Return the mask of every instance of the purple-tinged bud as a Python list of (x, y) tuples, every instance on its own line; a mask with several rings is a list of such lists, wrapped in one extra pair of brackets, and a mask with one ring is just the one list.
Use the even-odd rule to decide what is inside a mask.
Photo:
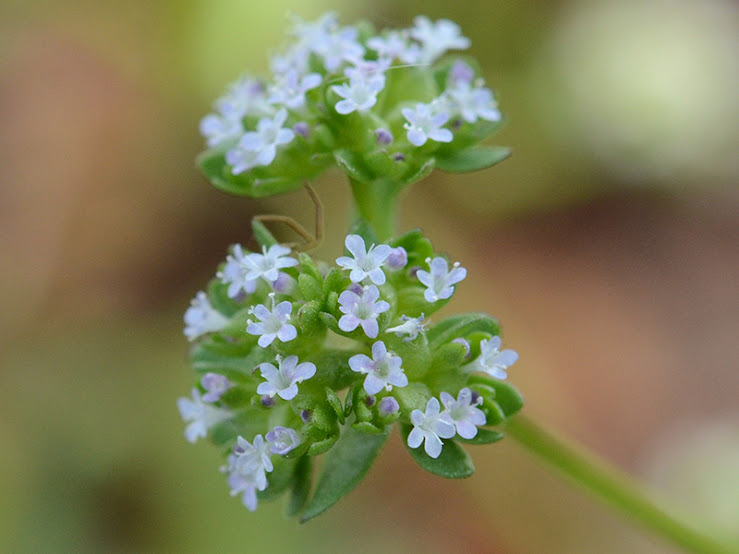
[(370, 395), (365, 398), (365, 405), (368, 407), (372, 407), (376, 402), (376, 397), (372, 395)]
[(471, 405), (475, 405), (475, 406), (481, 403), (482, 403), (482, 397), (479, 392), (475, 391), (476, 390), (471, 390)]
[(352, 292), (359, 296), (361, 296), (364, 290), (362, 285), (358, 283), (352, 283), (348, 286), (347, 290)]
[(293, 130), (295, 134), (307, 139), (310, 133), (310, 127), (308, 123), (303, 121), (300, 121), (293, 126)]
[(293, 429), (280, 426), (276, 426), (273, 430), (267, 433), (265, 437), (266, 441), (273, 444), (271, 445), (270, 452), (274, 454), (282, 455), (286, 454), (298, 446), (301, 442), (296, 433)]
[(393, 155), (393, 160), (396, 162), (402, 162), (406, 159), (404, 154), (400, 152), (398, 152)]
[(452, 340), (451, 342), (454, 343), (460, 344), (464, 346), (466, 351), (465, 358), (468, 358), (470, 354), (471, 349), (470, 344), (466, 339), (460, 337)]
[(274, 291), (280, 294), (291, 294), (294, 290), (296, 281), (291, 276), (284, 272), (280, 272), (277, 279), (271, 284)]
[(457, 118), (452, 121), (450, 126), (452, 130), (457, 130), (463, 125), (463, 121), (461, 119)]
[(201, 385), (207, 392), (202, 396), (202, 400), (206, 402), (217, 402), (226, 391), (234, 385), (224, 376), (219, 374), (209, 372), (204, 375), (201, 380)]
[(396, 271), (404, 268), (407, 264), (408, 260), (408, 256), (406, 250), (402, 247), (393, 248), (390, 254), (386, 259), (385, 266), (392, 271)]
[(474, 78), (474, 71), (468, 64), (458, 59), (452, 66), (449, 73), (449, 79), (455, 84), (462, 82), (471, 83)]
[(381, 145), (390, 145), (395, 140), (392, 134), (389, 130), (381, 128), (375, 129), (375, 134), (377, 139), (377, 143)]
[(306, 409), (304, 409), (300, 412), (300, 416), (301, 420), (305, 423), (308, 423), (310, 420), (312, 415), (310, 411)]
[(413, 266), (409, 271), (409, 276), (412, 278), (416, 278), (417, 276), (418, 271), (419, 271), (424, 268), (418, 266)]
[(395, 398), (391, 396), (388, 396), (381, 399), (378, 406), (378, 410), (381, 415), (386, 416), (394, 414), (398, 412), (400, 408), (399, 404)]
[(271, 397), (270, 396), (265, 394), (266, 395), (262, 395), (260, 399), (260, 403), (265, 407), (272, 408), (275, 404), (275, 400)]

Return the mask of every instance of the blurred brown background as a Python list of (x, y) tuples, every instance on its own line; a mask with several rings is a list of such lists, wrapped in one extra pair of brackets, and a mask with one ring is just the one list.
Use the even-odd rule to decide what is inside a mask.
[[(361, 2), (212, 0), (179, 2), (1, 1), (0, 6), (0, 296), (0, 364), (4, 381), (0, 396), (0, 552), (340, 552), (670, 552), (669, 547), (547, 471), (511, 441), (472, 451), (479, 472), (465, 482), (444, 482), (417, 469), (395, 437), (363, 485), (335, 510), (302, 528), (282, 517), (279, 501), (250, 514), (228, 492), (216, 453), (203, 443), (191, 447), (184, 440), (174, 400), (191, 388), (181, 317), (190, 299), (206, 282), (232, 242), (247, 242), (252, 213), (288, 212), (310, 225), (303, 194), (258, 201), (228, 197), (211, 188), (194, 168), (193, 158), (202, 147), (196, 124), (225, 85), (242, 71), (264, 72), (268, 51), (280, 47), (290, 9), (308, 19), (335, 8), (345, 24), (366, 17), (380, 26), (408, 27), (416, 13), (456, 20), (469, 38), (508, 123), (496, 142), (514, 147), (514, 157), (492, 170), (464, 176), (434, 174), (405, 196), (403, 227), (422, 226), (439, 247), (470, 270), (450, 310), (486, 310), (503, 321), (506, 343), (522, 355), (510, 378), (527, 395), (527, 412), (581, 442), (641, 479), (693, 521), (716, 535), (735, 536), (739, 527), (739, 342), (739, 255), (737, 7), (727, 0), (421, 2), (417, 0)], [(327, 210), (327, 239), (318, 254), (336, 257), (347, 223), (348, 194), (338, 172), (316, 184)]]

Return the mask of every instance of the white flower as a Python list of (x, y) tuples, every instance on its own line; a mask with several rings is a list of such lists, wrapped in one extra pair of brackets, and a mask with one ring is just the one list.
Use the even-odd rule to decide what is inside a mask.
[(340, 310), (343, 314), (338, 323), (340, 329), (347, 332), (354, 331), (360, 324), (368, 338), (376, 338), (379, 331), (377, 317), (382, 313), (390, 309), (390, 304), (383, 300), (379, 300), (380, 294), (379, 290), (374, 284), (363, 288), (361, 296), (350, 290), (343, 291), (338, 299)]
[(207, 392), (202, 396), (202, 400), (206, 402), (217, 402), (226, 391), (234, 385), (225, 376), (215, 373), (208, 372), (201, 379), (201, 385)]
[(344, 74), (352, 81), (361, 81), (376, 82), (380, 84), (380, 91), (385, 85), (386, 79), (384, 74), (390, 66), (390, 60), (386, 59), (372, 60), (365, 60), (355, 60), (354, 65), (344, 68)]
[(185, 336), (191, 341), (204, 334), (219, 331), (228, 325), (229, 319), (213, 308), (205, 292), (199, 291), (191, 302), (191, 306), (186, 311), (184, 315), (184, 321), (185, 325), (184, 332)]
[(345, 240), (345, 245), (347, 249), (353, 256), (353, 258), (344, 256), (337, 258), (336, 262), (341, 268), (351, 270), (350, 279), (352, 282), (359, 283), (368, 277), (375, 285), (381, 285), (385, 283), (386, 279), (385, 275), (382, 269), (383, 264), (392, 251), (391, 247), (383, 244), (371, 246), (367, 252), (365, 243), (361, 236), (357, 235), (348, 235)]
[(394, 327), (390, 328), (385, 331), (387, 333), (394, 332), (398, 338), (404, 335), (409, 335), (402, 339), (404, 343), (416, 339), (419, 333), (425, 332), (425, 324), (422, 323), (425, 318), (424, 314), (417, 318), (415, 318), (405, 315), (400, 316), (403, 323)]
[(362, 353), (351, 357), (348, 362), (352, 371), (368, 375), (364, 382), (364, 390), (371, 395), (376, 394), (383, 389), (390, 391), (393, 386), (404, 387), (408, 385), (408, 379), (401, 367), (402, 361), (400, 357), (388, 351), (382, 341), (376, 341), (372, 347), (372, 359)]
[(256, 491), (264, 491), (267, 487), (266, 472), (271, 472), (274, 468), (269, 456), (270, 443), (264, 441), (263, 435), (257, 435), (252, 444), (241, 436), (237, 436), (237, 445), (233, 448), (233, 453), (228, 456), (228, 465), (225, 469), (229, 472), (228, 481), (231, 496), (242, 494), (242, 502), (251, 512), (257, 508), (257, 500)]
[(231, 172), (235, 175), (243, 173), (256, 166), (260, 165), (259, 158), (260, 152), (257, 150), (248, 150), (241, 147), (241, 142), (236, 148), (227, 151), (225, 157), (227, 164), (231, 166)]
[(296, 69), (292, 68), (287, 71), (271, 89), (271, 94), (268, 99), (269, 102), (274, 103), (281, 104), (293, 110), (302, 107), (305, 103), (305, 98), (306, 92), (315, 88), (321, 83), (322, 78), (320, 74), (316, 73), (312, 73), (302, 76)]
[(203, 403), (200, 393), (197, 388), (193, 388), (191, 393), (192, 400), (183, 396), (177, 400), (177, 406), (183, 420), (188, 424), (185, 430), (185, 436), (188, 442), (192, 443), (196, 442), (198, 438), (205, 438), (209, 429), (213, 426), (229, 418), (230, 414), (228, 411)]
[(228, 255), (226, 259), (226, 263), (222, 271), (219, 271), (216, 275), (223, 283), (229, 285), (227, 294), (230, 298), (234, 298), (238, 297), (242, 290), (249, 295), (256, 290), (257, 283), (255, 279), (248, 279), (246, 275), (250, 272), (250, 267), (247, 262), (241, 246), (237, 244), (232, 248), (232, 254)]
[(446, 19), (442, 19), (432, 23), (426, 16), (419, 16), (414, 19), (414, 26), (410, 31), (410, 35), (421, 43), (422, 47), (422, 61), (429, 63), (433, 62), (448, 50), (457, 50), (470, 48), (470, 40), (460, 34), (460, 27), (455, 23)]
[(266, 382), (260, 383), (257, 389), (257, 394), (268, 395), (271, 399), (276, 394), (285, 400), (292, 400), (298, 393), (298, 388), (297, 384), (314, 376), (316, 372), (316, 367), (313, 363), (307, 362), (298, 364), (298, 357), (292, 354), (283, 360), (279, 355), (276, 359), (280, 367), (275, 367), (273, 364), (265, 363), (260, 364), (259, 369)]
[(501, 115), (493, 96), (492, 91), (486, 87), (478, 86), (473, 88), (469, 82), (460, 80), (453, 88), (447, 89), (446, 93), (449, 95), (452, 109), (460, 113), (463, 119), (470, 123), (476, 122), (478, 118), (490, 121), (497, 121), (501, 119)]
[(273, 118), (266, 117), (261, 119), (257, 124), (257, 128), (255, 132), (246, 132), (239, 142), (238, 150), (257, 153), (256, 161), (256, 165), (262, 165), (266, 166), (270, 164), (276, 156), (276, 150), (278, 146), (291, 142), (295, 136), (292, 130), (283, 126), (287, 118), (287, 111), (283, 108), (277, 112)]
[(371, 37), (367, 42), (368, 47), (377, 52), (380, 59), (386, 59), (390, 61), (398, 59), (407, 64), (415, 64), (420, 61), (421, 51), (417, 44), (410, 44), (405, 34), (399, 31), (390, 31), (382, 36)]
[(268, 432), (265, 437), (266, 439), (271, 445), (270, 451), (274, 454), (282, 455), (286, 454), (298, 446), (301, 442), (295, 430), (280, 426), (275, 426), (272, 431)]
[(466, 278), (466, 269), (459, 266), (459, 262), (455, 263), (451, 271), (449, 270), (447, 261), (441, 257), (437, 257), (432, 260), (428, 259), (425, 261), (430, 264), (430, 272), (423, 270), (417, 271), (417, 277), (421, 283), (428, 287), (424, 294), (425, 299), (431, 303), (435, 302), (441, 299), (446, 299), (451, 297), (454, 291), (454, 285)]
[(330, 72), (334, 72), (338, 70), (344, 61), (353, 61), (363, 58), (364, 54), (364, 47), (357, 41), (358, 33), (358, 29), (351, 27), (345, 27), (342, 29), (331, 33), (322, 41), (316, 44), (312, 49), (322, 57), (326, 70)]
[(281, 269), (298, 265), (298, 260), (290, 257), (291, 248), (274, 243), (268, 250), (266, 246), (262, 246), (262, 254), (256, 253), (248, 254), (245, 258), (245, 262), (249, 268), (245, 278), (248, 280), (255, 280), (261, 277), (267, 282), (272, 283), (277, 280)]
[(296, 38), (296, 42), (299, 47), (312, 51), (316, 51), (320, 50), (322, 46), (329, 41), (330, 34), (338, 28), (338, 16), (336, 12), (332, 11), (323, 14), (316, 20), (312, 22), (306, 22), (296, 15), (291, 16), (293, 26), (289, 33)]
[(249, 313), (255, 315), (259, 320), (259, 322), (248, 321), (247, 333), (254, 335), (260, 335), (258, 345), (263, 348), (269, 346), (277, 337), (282, 342), (287, 342), (297, 337), (297, 331), (295, 327), (288, 323), (292, 310), (292, 304), (288, 301), (284, 301), (279, 304), (275, 305), (275, 293), (270, 293), (269, 295), (272, 301), (272, 308), (270, 311), (265, 305), (260, 304), (250, 309)]
[(475, 402), (473, 403), (471, 391), (467, 386), (459, 391), (458, 396), (456, 401), (449, 393), (441, 392), (440, 397), (445, 409), (440, 418), (447, 421), (455, 426), (457, 434), (465, 439), (471, 439), (477, 435), (477, 426), (485, 425), (486, 421), (485, 415), (481, 410), (476, 407), (482, 403), (482, 397), (478, 396)]
[(436, 458), (440, 455), (443, 443), (439, 438), (452, 438), (455, 434), (455, 430), (454, 425), (441, 418), (440, 413), (440, 406), (439, 401), (433, 397), (428, 401), (425, 413), (417, 409), (412, 411), (411, 416), (411, 421), (414, 427), (408, 436), (407, 443), (410, 448), (418, 448), (423, 441), (425, 451), (431, 458)]
[(437, 113), (430, 104), (417, 103), (415, 110), (410, 108), (403, 108), (401, 111), (407, 122), (403, 125), (407, 132), (408, 141), (415, 146), (419, 147), (423, 145), (430, 139), (439, 142), (451, 142), (453, 138), (452, 131), (441, 127), (449, 120), (449, 115), (444, 112)]
[(219, 114), (209, 114), (201, 120), (199, 127), (200, 133), (206, 140), (208, 147), (215, 147), (223, 143), (241, 136), (244, 132), (241, 117), (230, 117)]
[(507, 349), (500, 352), (501, 340), (499, 336), (495, 336), (488, 340), (484, 339), (480, 341), (480, 356), (463, 368), (468, 371), (477, 371), (486, 373), (495, 378), (503, 380), (507, 378), (506, 370), (518, 360), (518, 354), (513, 350)]
[(335, 110), (340, 114), (345, 115), (356, 111), (363, 112), (368, 110), (377, 103), (377, 94), (381, 91), (384, 86), (384, 82), (379, 80), (350, 80), (349, 84), (334, 85), (330, 88), (343, 99), (335, 104)]

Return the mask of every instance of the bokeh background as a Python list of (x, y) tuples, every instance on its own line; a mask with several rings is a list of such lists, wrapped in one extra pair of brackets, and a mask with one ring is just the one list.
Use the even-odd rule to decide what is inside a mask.
[[(508, 121), (495, 143), (513, 147), (515, 156), (489, 171), (461, 176), (434, 173), (405, 196), (402, 227), (423, 226), (439, 249), (462, 261), (470, 272), (449, 309), (487, 311), (502, 320), (507, 344), (522, 355), (510, 378), (526, 394), (528, 413), (582, 443), (637, 477), (688, 518), (717, 536), (736, 536), (739, 525), (739, 341), (739, 245), (738, 17), (736, 4), (721, 0), (389, 1), (188, 0), (184, 1), (1, 0), (0, 5), (0, 348), (0, 552), (17, 552), (671, 552), (670, 547), (549, 472), (512, 441), (474, 449), (475, 477), (452, 483), (425, 474), (407, 457), (396, 435), (364, 483), (337, 508), (305, 527), (284, 519), (279, 501), (250, 514), (228, 492), (213, 448), (186, 444), (174, 400), (192, 386), (180, 316), (233, 242), (249, 242), (249, 220), (254, 213), (288, 213), (311, 226), (311, 207), (301, 192), (270, 200), (230, 198), (207, 185), (192, 163), (202, 144), (196, 125), (223, 88), (243, 71), (265, 72), (268, 52), (282, 45), (288, 11), (309, 19), (333, 8), (346, 24), (365, 17), (382, 26), (406, 27), (419, 12), (460, 22)], [(348, 192), (338, 172), (315, 183), (327, 211), (326, 239), (318, 254), (335, 258), (348, 222)]]

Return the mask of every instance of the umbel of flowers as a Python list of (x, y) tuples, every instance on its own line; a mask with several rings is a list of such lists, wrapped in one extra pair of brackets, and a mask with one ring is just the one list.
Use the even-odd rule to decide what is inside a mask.
[(455, 172), (478, 170), (496, 164), (510, 154), (507, 148), (478, 145), (499, 127), (501, 116), (491, 90), (486, 87), (474, 60), (459, 53), (471, 46), (456, 24), (447, 20), (434, 21), (418, 16), (410, 29), (377, 31), (368, 23), (341, 27), (334, 13), (329, 13), (310, 23), (295, 18), (286, 47), (270, 59), (271, 74), (268, 79), (244, 75), (214, 104), (214, 112), (204, 117), (199, 126), (209, 148), (199, 156), (199, 165), (212, 184), (227, 192), (258, 197), (294, 190), (329, 167), (338, 166), (349, 176), (361, 217), (372, 222), (381, 239), (389, 238), (396, 196), (404, 187), (427, 176), (434, 168)]
[[(477, 144), (494, 130), (501, 118), (491, 92), (484, 85), (472, 60), (443, 55), (470, 46), (454, 23), (418, 17), (410, 29), (376, 32), (369, 24), (341, 27), (332, 13), (312, 23), (295, 21), (287, 49), (272, 59), (272, 79), (241, 78), (200, 123), (209, 148), (199, 159), (205, 174), (219, 189), (259, 197), (291, 190), (333, 164), (348, 174), (359, 218), (344, 240), (345, 252), (329, 264), (279, 244), (259, 221), (252, 225), (260, 250), (253, 252), (235, 244), (205, 291), (198, 292), (185, 314), (185, 335), (193, 343), (190, 359), (197, 378), (190, 397), (178, 400), (188, 442), (206, 437), (222, 451), (228, 486), (253, 511), (259, 502), (288, 492), (288, 513), (305, 521), (323, 512), (351, 490), (365, 475), (396, 424), (411, 456), (423, 469), (447, 478), (469, 477), (475, 469), (463, 445), (494, 443), (504, 436), (496, 428), (523, 406), (520, 394), (504, 381), (518, 354), (502, 347), (498, 322), (483, 313), (469, 313), (438, 319), (433, 315), (450, 300), (466, 277), (466, 268), (436, 251), (419, 229), (396, 236), (393, 227), (395, 200), (402, 189), (437, 167), (449, 171), (468, 171), (490, 166), (507, 156), (507, 150)], [(314, 485), (313, 459), (324, 456)]]

